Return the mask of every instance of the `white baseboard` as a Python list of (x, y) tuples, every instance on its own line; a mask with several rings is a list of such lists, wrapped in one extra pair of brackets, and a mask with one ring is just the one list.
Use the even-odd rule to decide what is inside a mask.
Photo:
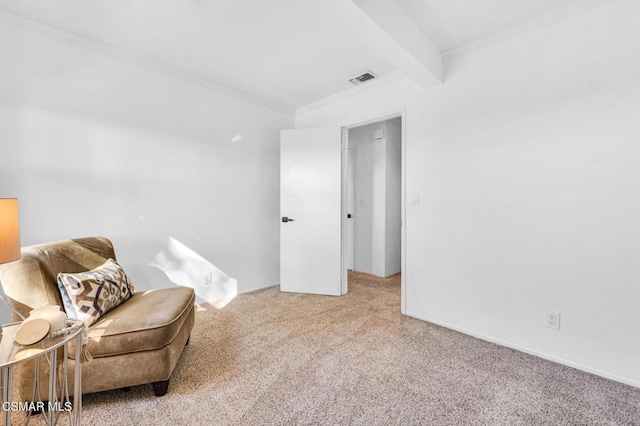
[(401, 273), (401, 269), (398, 269), (398, 270), (389, 274), (385, 277), (383, 278), (389, 278), (399, 273)]
[(559, 357), (530, 348), (492, 337), (464, 328), (451, 325), (447, 323), (436, 320), (411, 313), (405, 315), (434, 324), (469, 335), (476, 338), (503, 346), (536, 356), (544, 359), (564, 365), (586, 372), (625, 384), (640, 388), (640, 382), (631, 379), (594, 368)]
[(278, 283), (274, 284), (271, 284), (263, 286), (250, 289), (239, 292), (237, 293), (240, 294), (245, 294), (272, 287), (281, 285)]

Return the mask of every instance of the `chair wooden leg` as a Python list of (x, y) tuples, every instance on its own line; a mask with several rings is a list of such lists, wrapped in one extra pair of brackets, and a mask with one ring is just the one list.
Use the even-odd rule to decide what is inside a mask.
[(156, 397), (160, 397), (165, 395), (167, 393), (169, 385), (169, 380), (165, 380), (167, 381), (161, 381), (152, 383), (153, 390)]

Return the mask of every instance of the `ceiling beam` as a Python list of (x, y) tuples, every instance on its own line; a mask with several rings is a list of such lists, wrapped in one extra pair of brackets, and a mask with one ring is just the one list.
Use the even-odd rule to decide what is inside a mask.
[(370, 20), (378, 27), (379, 31), (369, 32), (370, 38), (370, 47), (379, 51), (382, 56), (420, 86), (426, 88), (443, 83), (443, 66), (440, 52), (427, 36), (418, 28), (416, 24), (400, 7), (394, 0), (352, 0)]

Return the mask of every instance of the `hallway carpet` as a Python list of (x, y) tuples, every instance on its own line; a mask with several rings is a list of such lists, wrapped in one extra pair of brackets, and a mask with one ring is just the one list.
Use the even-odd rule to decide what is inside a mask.
[(160, 398), (154, 397), (150, 386), (85, 395), (83, 425), (259, 425), (284, 424), (377, 425), (397, 424), (410, 425), (625, 425), (640, 424), (640, 390), (418, 320), (401, 316), (399, 275), (387, 280), (353, 272), (350, 276), (348, 296), (334, 297), (282, 293), (274, 287), (238, 296), (220, 311), (207, 305), (197, 315), (194, 331), (173, 375), (168, 394)]

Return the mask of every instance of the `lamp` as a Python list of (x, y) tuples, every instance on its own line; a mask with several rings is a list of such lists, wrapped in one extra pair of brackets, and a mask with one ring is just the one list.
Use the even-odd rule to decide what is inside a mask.
[(17, 260), (21, 258), (18, 210), (18, 200), (15, 198), (0, 198), (0, 264)]
[[(19, 229), (18, 202), (17, 198), (0, 198), (0, 264), (7, 263), (20, 259), (21, 255), (21, 249)], [(13, 313), (24, 319), (24, 317), (10, 306), (7, 302), (3, 294), (0, 294), (0, 298)]]

